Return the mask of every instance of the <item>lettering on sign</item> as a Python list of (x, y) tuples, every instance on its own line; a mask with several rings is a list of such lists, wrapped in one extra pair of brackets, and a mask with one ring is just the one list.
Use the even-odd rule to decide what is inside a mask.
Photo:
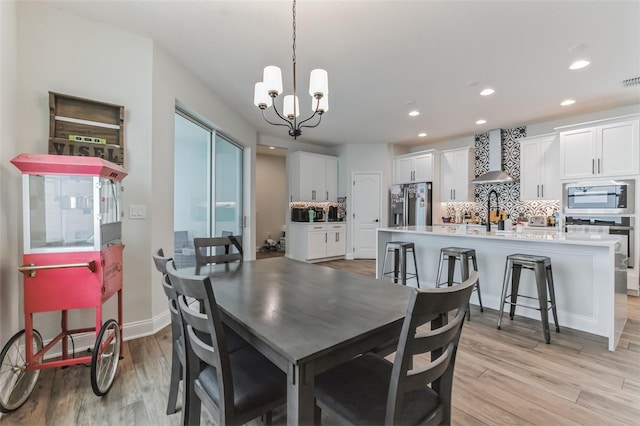
[(76, 156), (85, 156), (98, 157), (119, 165), (123, 165), (122, 156), (122, 147), (99, 144), (79, 144), (73, 141), (65, 142), (58, 139), (55, 141), (50, 141), (49, 148), (49, 154)]

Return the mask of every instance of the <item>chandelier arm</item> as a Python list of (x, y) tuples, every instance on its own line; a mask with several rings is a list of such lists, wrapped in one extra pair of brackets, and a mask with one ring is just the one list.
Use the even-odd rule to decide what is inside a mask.
[(310, 120), (316, 116), (317, 115), (317, 111), (314, 111), (314, 112), (311, 116), (306, 119), (299, 122), (297, 128), (306, 127), (310, 127), (307, 125), (303, 126), (303, 122), (304, 123)]
[[(305, 127), (308, 128), (312, 128), (317, 127), (320, 123), (322, 118), (322, 114), (319, 114), (319, 119), (317, 123), (313, 125), (300, 125), (299, 128)], [(314, 116), (312, 116), (308, 118), (310, 119), (305, 120), (305, 122), (311, 119)], [(302, 124), (301, 122), (300, 124)]]
[(292, 128), (290, 122), (287, 121), (289, 120), (286, 120), (288, 124), (273, 122), (271, 121), (266, 117), (265, 110), (262, 110), (262, 114), (265, 121), (268, 123), (272, 125), (283, 126), (287, 127)]
[[(281, 114), (277, 109), (275, 101), (275, 96), (273, 99), (272, 105), (278, 117), (283, 120), (290, 129), (294, 129), (294, 127), (291, 121)], [(264, 115), (264, 110), (263, 112), (263, 117)]]

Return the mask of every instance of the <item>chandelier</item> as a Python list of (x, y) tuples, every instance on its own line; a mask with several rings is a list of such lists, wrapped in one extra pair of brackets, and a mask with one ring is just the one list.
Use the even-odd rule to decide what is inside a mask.
[[(316, 127), (320, 124), (323, 113), (328, 112), (328, 75), (326, 69), (312, 69), (310, 76), (309, 93), (312, 98), (312, 115), (303, 120), (297, 120), (300, 114), (297, 94), (296, 75), (296, 0), (293, 0), (293, 42), (292, 46), (293, 54), (292, 58), (293, 72), (293, 95), (284, 95), (282, 114), (276, 107), (275, 99), (283, 92), (282, 77), (281, 69), (276, 66), (268, 66), (264, 68), (263, 81), (255, 84), (254, 103), (262, 112), (263, 117), (269, 124), (289, 127), (288, 134), (296, 139), (301, 135), (301, 128), (306, 127), (311, 128)], [(275, 122), (268, 119), (265, 112), (271, 105), (281, 122)], [(305, 124), (317, 116), (319, 120), (314, 124)]]

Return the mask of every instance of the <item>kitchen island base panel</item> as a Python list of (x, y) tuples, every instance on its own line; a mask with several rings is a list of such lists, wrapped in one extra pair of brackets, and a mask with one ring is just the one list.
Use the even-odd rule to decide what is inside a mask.
[[(552, 258), (559, 325), (566, 327), (607, 337), (609, 349), (614, 351), (627, 318), (626, 301), (626, 287), (625, 244), (621, 244), (619, 240), (606, 242), (568, 240), (564, 241), (537, 239), (520, 239), (491, 235), (481, 236), (447, 232), (430, 232), (431, 227), (383, 228), (378, 230), (378, 247), (377, 276), (380, 276), (386, 242), (400, 240), (414, 242), (416, 251), (421, 256), (418, 263), (422, 288), (435, 288), (441, 247), (457, 245), (475, 249), (478, 257), (479, 280), (483, 283), (482, 294), (484, 307), (499, 310), (505, 262), (508, 255), (518, 253), (546, 256)], [(531, 274), (523, 274), (520, 286), (520, 294), (537, 297), (535, 282)], [(539, 313), (532, 309), (518, 310), (518, 315), (539, 320)], [(523, 301), (523, 305), (529, 302), (532, 308), (538, 307), (535, 301)], [(471, 297), (471, 303), (478, 305), (477, 295)]]

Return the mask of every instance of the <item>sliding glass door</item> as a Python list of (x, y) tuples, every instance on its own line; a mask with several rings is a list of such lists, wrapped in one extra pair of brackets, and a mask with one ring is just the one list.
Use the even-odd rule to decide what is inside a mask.
[(243, 149), (215, 131), (210, 127), (178, 109), (175, 115), (174, 190), (174, 255), (179, 266), (187, 266), (195, 262), (195, 255), (193, 249), (193, 238), (229, 235), (242, 235), (243, 226), (242, 191), (242, 179)]
[(215, 195), (214, 229), (217, 235), (222, 235), (223, 232), (235, 235), (241, 235), (243, 226), (242, 191), (242, 162), (243, 150), (239, 147), (218, 134), (215, 134)]

